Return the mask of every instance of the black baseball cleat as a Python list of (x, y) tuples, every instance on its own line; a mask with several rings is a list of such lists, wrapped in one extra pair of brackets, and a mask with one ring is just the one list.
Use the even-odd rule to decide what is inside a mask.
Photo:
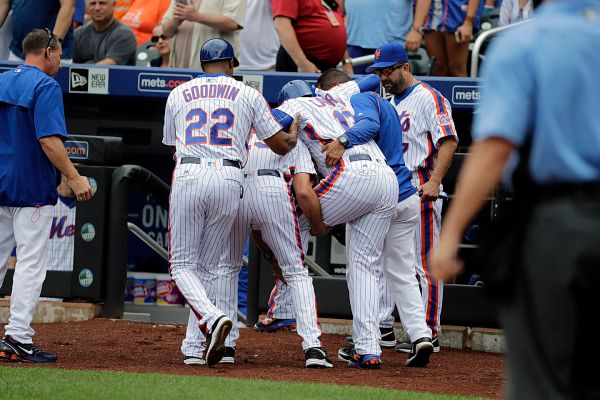
[(213, 325), (210, 332), (206, 337), (206, 347), (205, 358), (207, 366), (211, 366), (215, 365), (221, 361), (225, 354), (226, 348), (224, 342), (232, 327), (232, 320), (223, 315), (217, 319)]
[(235, 357), (236, 349), (233, 347), (225, 347), (225, 351), (223, 357), (219, 363), (222, 364), (235, 364)]
[[(379, 327), (381, 336), (380, 345), (382, 347), (389, 348), (393, 348), (396, 346), (396, 342), (395, 333), (393, 327)], [(354, 346), (354, 344), (352, 336), (346, 336), (345, 341), (350, 347)], [(407, 352), (410, 352), (410, 343), (409, 343), (409, 348)]]
[(15, 340), (7, 334), (0, 343), (0, 361), (18, 361), (36, 363), (45, 363), (56, 362), (58, 358), (56, 354), (48, 352), (42, 350), (32, 343), (28, 344), (21, 343)]
[(305, 364), (306, 368), (332, 368), (333, 364), (328, 357), (326, 351), (320, 347), (313, 347), (305, 350)]
[(338, 351), (338, 359), (343, 362), (349, 362), (353, 355), (354, 349), (353, 347), (343, 347), (345, 348), (340, 348)]
[[(410, 353), (412, 348), (412, 344), (410, 341), (406, 340), (405, 341), (398, 343), (395, 347), (396, 352)], [(437, 334), (432, 337), (433, 352), (436, 353), (440, 352), (440, 343), (438, 335)]]
[(406, 361), (406, 365), (410, 367), (424, 367), (428, 365), (430, 355), (434, 352), (432, 341), (429, 337), (425, 337), (418, 339), (412, 343), (411, 351)]

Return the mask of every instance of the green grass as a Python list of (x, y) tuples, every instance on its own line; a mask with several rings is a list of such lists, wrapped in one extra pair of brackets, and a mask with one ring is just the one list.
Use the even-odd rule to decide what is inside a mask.
[(172, 400), (195, 399), (207, 400), (211, 399), (258, 400), (275, 399), (282, 400), (305, 399), (334, 399), (347, 400), (351, 399), (440, 400), (476, 399), (472, 397), (452, 396), (405, 392), (395, 390), (364, 387), (303, 383), (281, 382), (224, 378), (203, 377), (95, 371), (79, 371), (42, 368), (24, 368), (0, 367), (0, 400), (9, 400), (40, 399), (47, 400), (58, 399), (62, 400), (77, 399), (89, 400), (104, 399), (110, 400), (123, 399), (133, 400), (144, 399)]

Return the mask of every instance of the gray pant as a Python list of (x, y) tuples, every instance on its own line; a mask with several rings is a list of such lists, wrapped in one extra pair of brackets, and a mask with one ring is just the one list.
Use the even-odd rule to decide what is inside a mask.
[(596, 287), (600, 279), (600, 196), (584, 195), (580, 194), (543, 201), (534, 209), (531, 222), (526, 235), (522, 266), (518, 273), (516, 300), (501, 310), (508, 346), (508, 375), (506, 393), (508, 399), (546, 400), (561, 399), (600, 399), (600, 381), (597, 367), (588, 368), (585, 364), (598, 362), (600, 349), (596, 343), (598, 331), (598, 313), (600, 309), (600, 290)]

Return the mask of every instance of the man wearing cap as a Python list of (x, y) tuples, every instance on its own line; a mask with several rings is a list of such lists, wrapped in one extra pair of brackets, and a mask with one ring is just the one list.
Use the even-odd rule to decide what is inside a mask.
[[(415, 246), (417, 258), (416, 267), (420, 280), (421, 290), (427, 323), (433, 334), (434, 351), (438, 352), (440, 347), (437, 335), (441, 328), (440, 320), (443, 290), (443, 281), (434, 279), (430, 274), (429, 253), (438, 242), (441, 222), (442, 201), (439, 197), (442, 186), (441, 182), (450, 167), (457, 145), (458, 139), (451, 113), (450, 103), (440, 92), (423, 82), (417, 81), (411, 72), (406, 51), (401, 44), (389, 42), (383, 45), (375, 51), (375, 63), (367, 68), (367, 72), (372, 72), (379, 76), (387, 92), (393, 94), (391, 101), (398, 112), (402, 129), (404, 159), (412, 177), (412, 184), (417, 188), (422, 201), (419, 226), (415, 238)], [(390, 295), (384, 295), (386, 306), (382, 311), (381, 326), (394, 322), (392, 314), (394, 305)], [(412, 347), (410, 342), (403, 342), (396, 346), (397, 351), (410, 353)]]
[[(235, 218), (243, 192), (242, 188), (243, 174), (241, 168), (247, 157), (246, 144), (249, 140), (251, 129), (255, 130), (257, 137), (279, 155), (287, 154), (296, 144), (296, 124), (292, 124), (289, 134), (281, 130), (281, 126), (273, 117), (267, 102), (258, 91), (233, 78), (233, 68), (239, 65), (231, 44), (223, 39), (215, 38), (205, 42), (200, 49), (200, 61), (204, 74), (175, 88), (169, 95), (165, 108), (163, 143), (168, 146), (175, 146), (175, 167), (171, 188), (169, 210), (170, 274), (191, 309), (186, 336), (182, 344), (185, 365), (218, 364), (225, 354), (225, 340), (232, 327), (232, 320), (214, 304), (216, 296), (214, 288), (215, 276), (221, 253)], [(202, 342), (201, 330), (207, 340)]]

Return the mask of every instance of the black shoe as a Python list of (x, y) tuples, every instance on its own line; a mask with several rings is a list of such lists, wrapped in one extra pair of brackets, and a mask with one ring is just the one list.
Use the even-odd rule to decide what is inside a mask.
[(441, 347), (440, 346), (440, 342), (437, 334), (435, 334), (432, 339), (432, 344), (434, 349), (433, 352), (436, 353), (440, 352)]
[(332, 362), (328, 357), (326, 351), (320, 347), (313, 347), (305, 350), (305, 364), (306, 368), (332, 368), (333, 366)]
[(192, 356), (184, 356), (184, 364), (187, 365), (204, 365), (206, 364), (206, 360), (200, 357)]
[(219, 363), (222, 364), (234, 364), (235, 362), (235, 355), (236, 349), (233, 347), (225, 347), (225, 351), (223, 357)]
[(396, 344), (396, 340), (394, 331), (393, 327), (380, 327), (379, 330), (380, 328), (381, 337), (380, 346), (386, 348), (393, 348)]
[(424, 337), (419, 339), (412, 343), (411, 351), (406, 361), (406, 365), (410, 367), (424, 367), (428, 365), (430, 356), (433, 352), (433, 347), (431, 338)]
[(406, 353), (410, 353), (412, 348), (412, 345), (410, 341), (406, 340), (395, 345), (395, 351), (397, 352)]
[(223, 315), (216, 320), (206, 338), (206, 345), (205, 358), (207, 365), (212, 366), (220, 362), (224, 355), (226, 349), (224, 345), (224, 342), (232, 327), (232, 321), (227, 316)]
[[(394, 331), (393, 327), (379, 327), (381, 336), (380, 346), (387, 348), (393, 348), (396, 344), (396, 340)], [(346, 336), (344, 341), (353, 348), (354, 344), (352, 336)], [(410, 348), (406, 351), (409, 352)]]
[(24, 344), (15, 340), (7, 334), (0, 343), (0, 360), (5, 361), (19, 361), (37, 363), (48, 363), (57, 361), (57, 355), (53, 353), (43, 351), (32, 343), (33, 344)]
[(345, 362), (349, 362), (353, 354), (354, 347), (344, 347), (344, 348), (340, 348), (338, 351), (338, 359), (341, 361)]

